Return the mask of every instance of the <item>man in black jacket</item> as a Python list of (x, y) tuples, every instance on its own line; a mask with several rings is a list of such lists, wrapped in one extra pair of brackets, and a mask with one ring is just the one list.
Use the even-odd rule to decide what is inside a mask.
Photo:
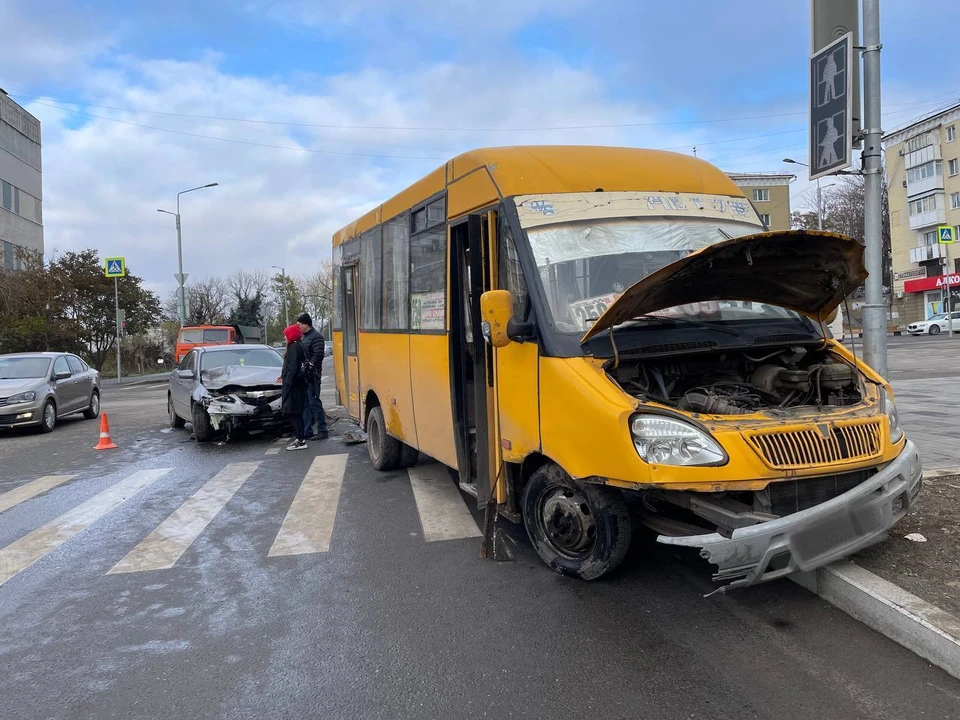
[[(328, 432), (323, 404), (319, 397), (322, 364), (324, 356), (325, 340), (323, 336), (313, 328), (312, 317), (304, 311), (297, 319), (297, 323), (301, 330), (303, 336), (301, 342), (307, 354), (307, 358), (315, 367), (315, 376), (307, 382), (307, 399), (303, 417), (306, 435), (306, 439), (320, 440), (328, 438)], [(313, 430), (315, 420), (316, 422), (316, 431)]]

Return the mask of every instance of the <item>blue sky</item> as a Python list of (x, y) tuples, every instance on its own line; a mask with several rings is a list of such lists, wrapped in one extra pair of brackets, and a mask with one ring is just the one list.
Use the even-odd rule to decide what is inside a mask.
[[(216, 180), (221, 186), (183, 199), (185, 268), (194, 277), (280, 265), (309, 271), (328, 253), (330, 234), (350, 219), (464, 149), (485, 145), (549, 142), (630, 145), (692, 151), (730, 171), (790, 170), (779, 161), (785, 156), (805, 158), (806, 65), (809, 45), (809, 0), (654, 3), (643, 0), (486, 0), (354, 0), (348, 4), (319, 1), (218, 0), (133, 3), (116, 0), (0, 0), (5, 49), (0, 85), (43, 120), (45, 241), (50, 252), (90, 246), (127, 257), (132, 269), (164, 295), (172, 288), (176, 257), (172, 219), (155, 211), (173, 206), (177, 191)], [(882, 0), (884, 128), (889, 129), (960, 97), (960, 64), (954, 43), (938, 40), (938, 28), (960, 27), (960, 2), (938, 0)], [(793, 190), (795, 208), (809, 201), (809, 184), (799, 177)]]

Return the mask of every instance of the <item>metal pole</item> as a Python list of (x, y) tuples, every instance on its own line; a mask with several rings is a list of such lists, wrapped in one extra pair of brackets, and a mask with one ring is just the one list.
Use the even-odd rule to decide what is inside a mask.
[(290, 326), (289, 319), (287, 299), (287, 286), (285, 273), (285, 269), (281, 268), (282, 272), (283, 290), (283, 300), (284, 308), (285, 326), (288, 327)]
[(179, 301), (179, 318), (181, 327), (185, 326), (186, 320), (185, 285), (184, 282), (182, 249), (181, 218), (179, 210), (179, 196), (178, 196), (176, 220), (177, 237), (178, 245)]
[(823, 229), (822, 207), (821, 186), (820, 182), (820, 178), (817, 178), (817, 198), (818, 208), (817, 212), (818, 226), (818, 230), (822, 231)]
[(880, 20), (879, 0), (862, 0), (863, 29), (864, 125), (864, 148), (862, 152), (863, 170), (865, 177), (864, 222), (866, 266), (869, 275), (866, 281), (866, 302), (864, 306), (864, 358), (867, 364), (886, 378), (888, 371), (886, 336), (886, 317), (883, 292), (882, 189), (881, 145)]
[(952, 314), (951, 278), (951, 271), (949, 255), (949, 244), (943, 244), (945, 256), (946, 272), (945, 277), (946, 299), (945, 305), (948, 316), (948, 325), (949, 337), (952, 338), (954, 333)]
[(121, 381), (121, 328), (119, 304), (118, 285), (118, 278), (114, 276), (115, 284), (115, 309), (116, 329), (117, 351), (117, 379), (118, 385)]

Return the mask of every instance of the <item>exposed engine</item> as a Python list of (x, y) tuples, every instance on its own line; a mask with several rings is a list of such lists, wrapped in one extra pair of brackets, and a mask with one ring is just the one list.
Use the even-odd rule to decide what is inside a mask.
[(688, 411), (708, 414), (729, 415), (745, 414), (768, 409), (783, 409), (810, 406), (849, 406), (859, 403), (862, 399), (858, 373), (853, 367), (828, 351), (810, 351), (802, 347), (791, 347), (761, 354), (742, 351), (708, 353), (676, 359), (634, 361), (623, 359), (618, 367), (610, 371), (619, 384), (629, 393), (641, 399), (664, 403)]

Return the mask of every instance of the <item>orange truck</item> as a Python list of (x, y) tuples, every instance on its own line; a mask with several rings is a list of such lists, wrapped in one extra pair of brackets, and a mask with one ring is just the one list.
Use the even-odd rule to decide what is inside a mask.
[(261, 328), (235, 325), (197, 325), (195, 326), (185, 326), (180, 329), (178, 335), (175, 354), (175, 361), (178, 365), (186, 355), (195, 347), (230, 344), (257, 343), (261, 340)]

